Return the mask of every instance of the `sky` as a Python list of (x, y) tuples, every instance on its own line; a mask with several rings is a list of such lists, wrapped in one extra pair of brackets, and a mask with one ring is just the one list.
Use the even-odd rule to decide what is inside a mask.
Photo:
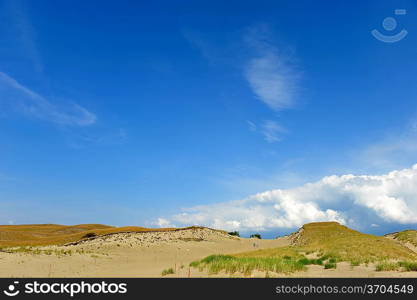
[(259, 1), (53, 1), (0, 0), (0, 224), (57, 223), (61, 224), (102, 223), (117, 226), (131, 225), (155, 227), (201, 225), (249, 234), (255, 232), (272, 237), (293, 231), (305, 223), (317, 221), (336, 221), (361, 231), (378, 234), (417, 227), (417, 3), (413, 1)]

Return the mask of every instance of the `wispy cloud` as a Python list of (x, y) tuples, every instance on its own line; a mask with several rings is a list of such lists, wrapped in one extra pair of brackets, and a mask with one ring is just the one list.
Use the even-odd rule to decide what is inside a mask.
[(245, 37), (246, 44), (251, 49), (254, 54), (247, 62), (244, 71), (244, 75), (256, 97), (272, 109), (277, 111), (289, 108), (294, 106), (296, 96), (298, 89), (298, 80), (300, 76), (299, 72), (295, 70), (294, 66), (289, 62), (289, 58), (284, 55), (272, 42), (271, 35), (267, 26), (258, 26), (250, 29)]
[(87, 126), (96, 123), (96, 116), (83, 107), (75, 103), (54, 103), (26, 87), (21, 84), (13, 78), (2, 72), (0, 72), (0, 101), (5, 102), (14, 109), (28, 116), (63, 125), (82, 126)]
[(377, 170), (384, 171), (390, 169), (394, 169), (403, 168), (417, 161), (417, 118), (412, 118), (402, 130), (388, 130), (383, 138), (376, 142), (370, 143), (363, 148), (355, 151), (351, 154), (354, 158), (353, 160), (360, 164), (365, 165), (365, 164), (370, 168)]
[(246, 122), (248, 126), (250, 131), (255, 132), (257, 132), (263, 135), (264, 139), (269, 143), (273, 143), (281, 141), (283, 137), (283, 135), (287, 133), (289, 131), (282, 126), (277, 122), (272, 120), (264, 120), (258, 127), (254, 122), (246, 120)]
[(270, 190), (254, 195), (242, 200), (193, 207), (164, 220), (179, 225), (202, 225), (229, 230), (254, 231), (263, 231), (298, 227), (304, 223), (316, 221), (329, 221), (334, 220), (355, 227), (369, 228), (375, 224), (383, 225), (390, 224), (417, 224), (417, 164), (410, 168), (401, 170), (395, 170), (383, 175), (357, 175), (329, 176), (315, 182), (305, 184), (296, 188)]
[(287, 133), (287, 130), (276, 122), (271, 120), (267, 120), (262, 123), (262, 127), (261, 132), (267, 142), (272, 143), (281, 141), (282, 137), (283, 134)]
[(30, 59), (33, 65), (34, 69), (37, 73), (42, 73), (44, 69), (42, 59), (37, 47), (36, 40), (36, 32), (28, 16), (25, 5), (21, 1), (17, 0), (7, 1), (6, 0), (5, 5), (6, 9), (8, 9), (8, 14), (12, 22), (12, 24), (16, 32), (16, 40), (20, 42), (21, 47), (24, 51), (26, 56)]
[(257, 127), (255, 123), (251, 121), (247, 120), (246, 121), (246, 122), (248, 126), (250, 131), (255, 132), (257, 131)]

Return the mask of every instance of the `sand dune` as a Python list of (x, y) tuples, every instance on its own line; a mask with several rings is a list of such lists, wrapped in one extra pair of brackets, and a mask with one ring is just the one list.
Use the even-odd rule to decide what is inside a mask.
[[(233, 254), (256, 250), (288, 246), (300, 240), (300, 233), (272, 240), (239, 238), (222, 231), (199, 227), (192, 227), (183, 229), (164, 231), (123, 232), (108, 233), (79, 240), (62, 245), (5, 248), (0, 251), (0, 277), (162, 277), (162, 270), (172, 268), (174, 273), (164, 277), (230, 277), (224, 273), (210, 274), (206, 271), (188, 267), (191, 262), (213, 254)], [(340, 262), (335, 269), (325, 270), (323, 266), (314, 265), (308, 266), (306, 271), (289, 274), (279, 274), (269, 273), (268, 276), (285, 277), (417, 277), (417, 272), (376, 272), (373, 264), (351, 267), (349, 263)], [(265, 277), (265, 272), (254, 271), (251, 277)], [(237, 278), (244, 274), (235, 274)]]
[[(15, 248), (8, 252), (0, 252), (0, 277), (122, 277), (161, 277), (161, 272), (168, 267), (176, 269), (176, 276), (205, 276), (206, 274), (188, 268), (191, 261), (213, 254), (231, 253), (289, 245), (289, 240), (285, 238), (270, 240), (248, 239), (234, 237), (223, 232), (206, 228), (195, 228), (168, 232), (134, 232), (111, 234), (87, 239), (64, 246), (54, 246), (36, 247), (26, 251), (19, 251)], [(62, 254), (64, 250), (67, 254)]]

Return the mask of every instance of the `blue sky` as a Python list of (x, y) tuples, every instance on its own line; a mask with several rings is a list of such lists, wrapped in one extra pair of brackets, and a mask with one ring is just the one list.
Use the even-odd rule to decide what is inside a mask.
[[(318, 1), (161, 1), (153, 4), (128, 1), (8, 1), (0, 0), (0, 224), (40, 223), (102, 223), (114, 225), (179, 226), (198, 224), (246, 232), (258, 231), (273, 234), (288, 232), (307, 221), (336, 220), (363, 231), (378, 233), (416, 226), (417, 221), (417, 188), (410, 188), (417, 180), (413, 166), (417, 161), (417, 33), (416, 3), (412, 1), (367, 1), (363, 3)], [(376, 39), (371, 33), (374, 28), (389, 37), (407, 29), (408, 34), (399, 42), (387, 43)], [(381, 22), (388, 17), (395, 18), (398, 26), (389, 32)], [(406, 9), (406, 14), (395, 14), (395, 9)]]

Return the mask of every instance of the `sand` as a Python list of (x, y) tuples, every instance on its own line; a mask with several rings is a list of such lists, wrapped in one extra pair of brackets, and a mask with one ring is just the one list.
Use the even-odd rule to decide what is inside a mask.
[[(270, 240), (249, 239), (233, 237), (222, 232), (204, 228), (168, 232), (118, 233), (89, 239), (82, 242), (61, 246), (38, 247), (26, 252), (0, 252), (0, 277), (162, 277), (161, 273), (164, 269), (173, 268), (176, 273), (164, 277), (231, 277), (226, 274), (211, 275), (188, 266), (190, 262), (212, 254), (230, 254), (253, 250), (285, 246), (290, 244), (290, 238), (286, 237)], [(375, 272), (373, 265), (352, 267), (347, 263), (339, 263), (336, 270), (326, 270), (321, 266), (308, 266), (307, 271), (294, 273), (289, 275), (268, 273), (272, 277), (417, 277), (417, 272)], [(254, 272), (251, 277), (266, 277), (264, 272)], [(241, 273), (233, 277), (242, 277)], [(64, 255), (62, 251), (67, 251)]]

